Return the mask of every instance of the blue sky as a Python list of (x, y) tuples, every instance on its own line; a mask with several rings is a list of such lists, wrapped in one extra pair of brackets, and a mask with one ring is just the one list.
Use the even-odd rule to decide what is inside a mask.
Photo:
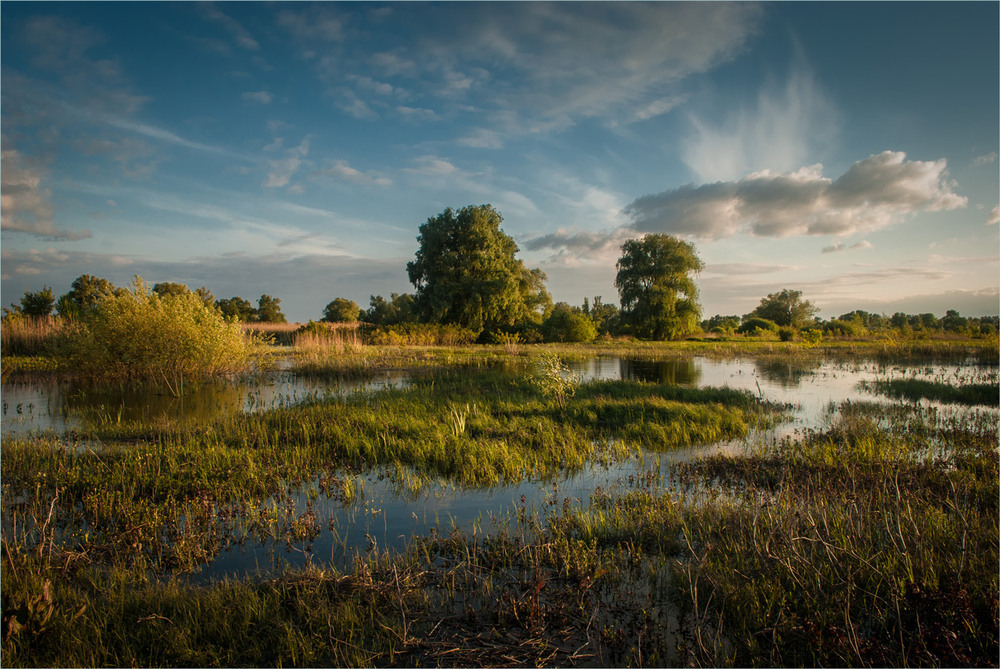
[(720, 3), (96, 3), (4, 2), (0, 8), (0, 131), (2, 135), (2, 303), (49, 284), (60, 295), (84, 272), (126, 285), (133, 276), (209, 287), (217, 297), (273, 295), (291, 320), (318, 319), (329, 300), (345, 296), (367, 307), (369, 295), (412, 291), (404, 268), (415, 252), (418, 226), (447, 207), (490, 203), (500, 210), (527, 266), (544, 269), (553, 298), (576, 304), (596, 295), (617, 303), (613, 280), (622, 242), (651, 231), (678, 235), (694, 243), (707, 268), (698, 278), (705, 315), (747, 313), (769, 292), (797, 288), (829, 318), (856, 308), (879, 312), (998, 314), (998, 130), (1000, 126), (1000, 3)]

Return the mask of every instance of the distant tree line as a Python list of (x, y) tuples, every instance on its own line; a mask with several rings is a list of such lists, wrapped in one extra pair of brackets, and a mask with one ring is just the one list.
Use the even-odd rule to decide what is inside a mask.
[[(62, 318), (77, 319), (88, 311), (94, 309), (104, 297), (120, 295), (127, 289), (114, 286), (110, 281), (85, 273), (73, 281), (69, 291), (56, 299), (51, 287), (45, 286), (41, 291), (26, 291), (19, 304), (4, 309), (5, 316), (21, 316), (35, 318), (45, 318), (55, 313)], [(160, 297), (173, 296), (185, 296), (190, 293), (197, 295), (205, 305), (216, 309), (226, 318), (243, 322), (284, 323), (288, 321), (280, 308), (281, 299), (265, 294), (260, 296), (256, 307), (246, 299), (238, 297), (217, 300), (207, 286), (192, 290), (183, 283), (163, 282), (152, 285), (152, 292)]]
[[(489, 204), (446, 210), (420, 225), (416, 255), (406, 268), (414, 292), (371, 296), (367, 310), (348, 298), (337, 297), (323, 308), (322, 321), (333, 323), (363, 323), (373, 328), (430, 334), (437, 328), (453, 341), (506, 342), (588, 342), (600, 337), (630, 336), (663, 341), (704, 333), (716, 336), (777, 336), (785, 341), (797, 337), (816, 342), (824, 336), (859, 336), (891, 330), (909, 336), (940, 332), (974, 336), (997, 334), (998, 317), (968, 318), (951, 309), (941, 320), (929, 313), (914, 315), (899, 313), (888, 316), (856, 310), (826, 322), (816, 317), (818, 309), (797, 290), (786, 289), (765, 296), (754, 310), (741, 316), (717, 315), (703, 321), (695, 277), (704, 267), (693, 245), (670, 235), (652, 234), (622, 244), (615, 282), (621, 307), (603, 301), (602, 297), (585, 298), (581, 306), (553, 302), (545, 284), (547, 277), (540, 269), (529, 269), (516, 256), (519, 250), (514, 240), (501, 230), (502, 215)], [(55, 310), (61, 317), (74, 318), (120, 290), (102, 278), (84, 274), (74, 281), (70, 291), (56, 299), (51, 287), (25, 293), (19, 304), (4, 310), (8, 316), (47, 317)], [(250, 323), (285, 323), (279, 299), (264, 293), (255, 304), (239, 296), (218, 300), (205, 286), (192, 291), (185, 284), (157, 282), (151, 290), (159, 296), (196, 294), (206, 306), (214, 307), (226, 319)]]

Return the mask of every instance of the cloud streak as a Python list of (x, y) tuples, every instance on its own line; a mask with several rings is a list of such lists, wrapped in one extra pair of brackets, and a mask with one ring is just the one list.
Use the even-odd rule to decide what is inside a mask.
[(14, 149), (2, 150), (0, 169), (2, 181), (0, 188), (0, 230), (25, 233), (48, 240), (78, 240), (88, 238), (92, 235), (88, 230), (73, 231), (56, 228), (50, 190), (41, 186), (46, 171)]

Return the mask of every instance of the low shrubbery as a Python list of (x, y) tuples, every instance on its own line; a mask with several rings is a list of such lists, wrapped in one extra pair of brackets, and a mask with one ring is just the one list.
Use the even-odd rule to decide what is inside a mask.
[(69, 369), (94, 378), (162, 383), (173, 393), (179, 393), (183, 381), (248, 370), (254, 363), (255, 340), (244, 336), (240, 324), (225, 320), (219, 311), (208, 306), (194, 293), (160, 296), (153, 292), (141, 278), (137, 277), (131, 287), (103, 298), (91, 309), (81, 314), (79, 320), (67, 325), (54, 344), (56, 353)]

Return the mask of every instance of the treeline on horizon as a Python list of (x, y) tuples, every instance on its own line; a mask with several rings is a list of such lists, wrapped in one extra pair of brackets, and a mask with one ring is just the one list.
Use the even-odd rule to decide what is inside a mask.
[[(633, 337), (650, 340), (671, 340), (706, 334), (714, 336), (775, 336), (785, 341), (798, 338), (815, 344), (825, 336), (858, 337), (891, 331), (904, 337), (946, 333), (975, 337), (996, 335), (1000, 326), (999, 316), (965, 317), (950, 309), (941, 319), (931, 313), (886, 315), (855, 310), (826, 321), (816, 316), (818, 308), (798, 291), (787, 289), (762, 297), (757, 307), (744, 315), (716, 315), (703, 320), (694, 276), (704, 267), (692, 244), (668, 235), (653, 234), (623, 243), (615, 282), (621, 307), (603, 301), (603, 297), (584, 298), (581, 306), (553, 301), (545, 286), (546, 276), (540, 269), (529, 269), (516, 257), (517, 245), (500, 227), (503, 218), (490, 204), (455, 210), (449, 208), (420, 227), (417, 252), (406, 268), (415, 292), (371, 296), (367, 310), (343, 296), (329, 301), (318, 320), (322, 323), (361, 323), (384, 332), (410, 333), (421, 330), (449, 330), (452, 341), (488, 343), (589, 342), (599, 338)], [(57, 298), (51, 287), (25, 292), (19, 303), (3, 310), (4, 321), (49, 318), (54, 312), (63, 319), (75, 320), (84, 316), (104, 298), (125, 290), (100, 277), (84, 274), (73, 281), (69, 291)], [(152, 285), (151, 292), (163, 299), (194, 292), (208, 309), (214, 310), (230, 321), (267, 324), (286, 323), (279, 299), (263, 293), (255, 304), (240, 296), (217, 299), (206, 286), (193, 290), (181, 283), (163, 282)], [(316, 328), (312, 321), (302, 329)]]

